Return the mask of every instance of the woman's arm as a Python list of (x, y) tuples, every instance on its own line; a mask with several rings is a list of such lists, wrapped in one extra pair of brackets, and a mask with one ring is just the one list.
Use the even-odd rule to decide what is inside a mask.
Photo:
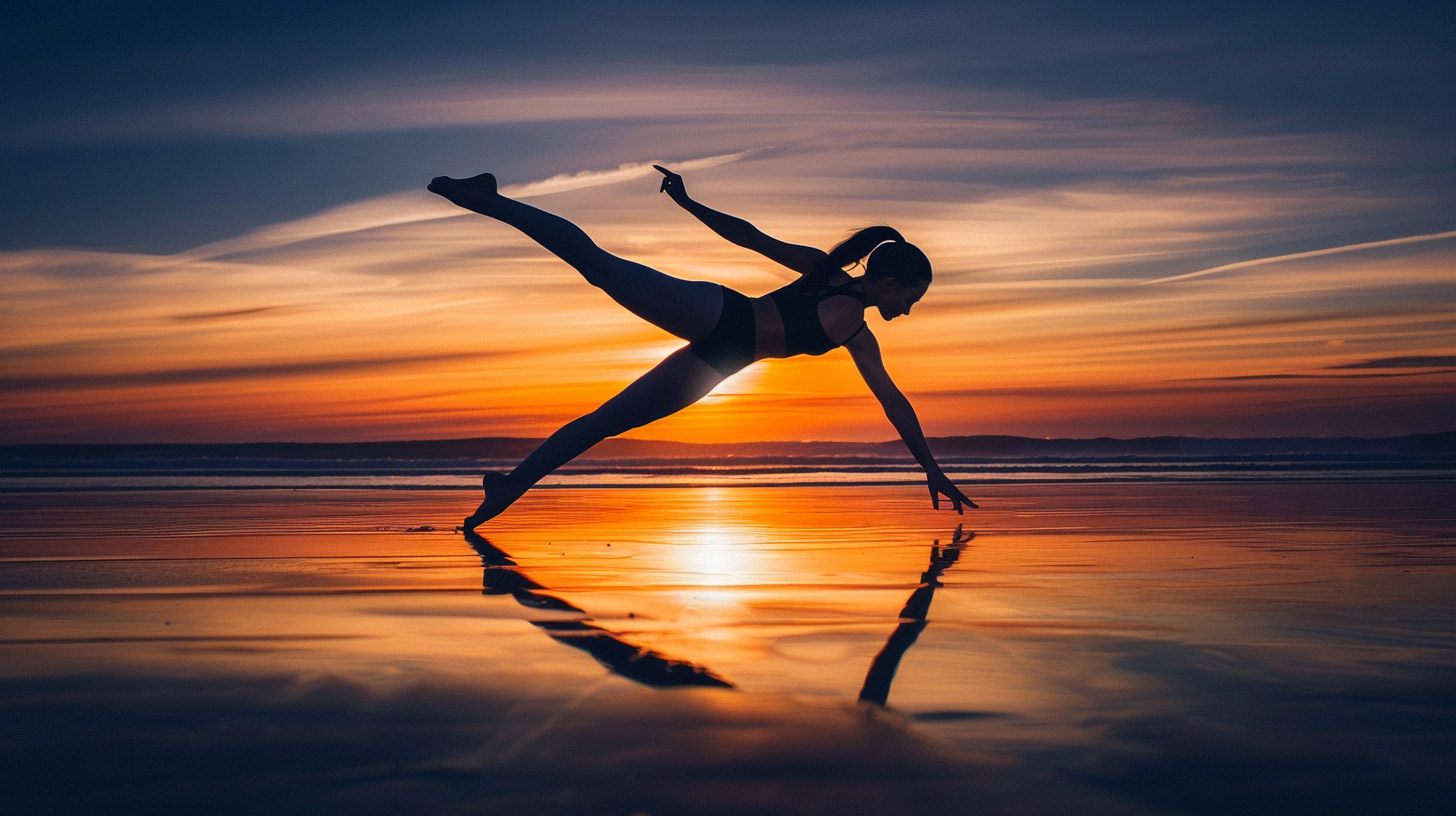
[(734, 244), (757, 252), (782, 265), (802, 274), (807, 273), (827, 254), (816, 248), (784, 242), (767, 235), (746, 220), (707, 207), (691, 199), (686, 192), (682, 177), (658, 165), (653, 166), (664, 175), (660, 191), (668, 194), (672, 200), (719, 235)]
[(941, 494), (950, 499), (958, 513), (963, 513), (962, 506), (973, 508), (979, 507), (962, 493), (945, 475), (931, 453), (912, 405), (894, 383), (885, 369), (878, 341), (869, 330), (861, 331), (846, 345), (862, 377), (883, 408), (886, 415), (916, 460), (926, 472), (933, 508), (938, 509)]

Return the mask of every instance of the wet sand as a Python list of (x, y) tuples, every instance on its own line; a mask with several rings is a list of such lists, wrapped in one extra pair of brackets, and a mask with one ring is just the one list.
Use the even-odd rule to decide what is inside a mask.
[(957, 518), (906, 487), (541, 490), (469, 539), (451, 529), (475, 502), (460, 491), (185, 491), (0, 494), (0, 685), (4, 686), (0, 776), (12, 812), (653, 813), (1447, 813), (1456, 781), (1456, 484), (1189, 484), (1001, 485), (972, 492), (985, 508)]

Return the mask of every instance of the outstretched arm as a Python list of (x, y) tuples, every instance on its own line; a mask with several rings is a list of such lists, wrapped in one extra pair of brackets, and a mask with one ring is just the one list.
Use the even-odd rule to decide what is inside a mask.
[(812, 247), (783, 242), (764, 233), (748, 221), (707, 207), (690, 198), (686, 192), (682, 177), (658, 165), (652, 165), (664, 175), (660, 191), (668, 194), (672, 200), (715, 232), (732, 243), (759, 253), (780, 264), (802, 274), (808, 273), (827, 253)]
[(949, 498), (958, 513), (963, 513), (963, 507), (979, 507), (962, 493), (944, 474), (929, 449), (912, 405), (894, 383), (885, 368), (878, 342), (870, 331), (864, 330), (855, 335), (847, 346), (859, 372), (883, 408), (886, 415), (916, 460), (926, 472), (933, 508), (939, 509), (941, 495)]

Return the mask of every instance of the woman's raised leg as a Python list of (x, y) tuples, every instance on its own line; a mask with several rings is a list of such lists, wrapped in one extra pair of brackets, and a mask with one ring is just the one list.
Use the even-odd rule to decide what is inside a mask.
[(594, 411), (568, 423), (550, 436), (509, 474), (487, 473), (483, 479), (486, 496), (481, 505), (464, 523), (465, 530), (471, 530), (502, 512), (531, 487), (554, 470), (575, 458), (602, 440), (670, 415), (698, 401), (725, 378), (722, 374), (684, 348), (675, 352)]
[(429, 190), (464, 208), (496, 219), (516, 228), (579, 271), (588, 282), (604, 291), (617, 302), (638, 316), (683, 339), (696, 340), (709, 332), (718, 320), (722, 305), (722, 289), (715, 283), (682, 280), (641, 264), (618, 257), (598, 247), (584, 231), (566, 219), (501, 195), (497, 192), (495, 176), (487, 173), (468, 179), (435, 178), (428, 186)]

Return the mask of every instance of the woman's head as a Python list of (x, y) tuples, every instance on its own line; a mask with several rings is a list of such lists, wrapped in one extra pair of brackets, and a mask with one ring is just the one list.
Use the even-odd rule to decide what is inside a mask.
[(931, 264), (925, 254), (916, 246), (902, 240), (892, 240), (880, 244), (871, 252), (865, 262), (866, 276), (872, 280), (890, 277), (902, 286), (928, 285), (932, 278)]
[(932, 272), (929, 260), (919, 248), (908, 242), (895, 230), (885, 225), (861, 229), (830, 251), (815, 286), (826, 285), (833, 272), (863, 260), (865, 267), (864, 290), (868, 304), (876, 307), (884, 319), (889, 320), (909, 313), (911, 307), (923, 297), (932, 279)]
[(874, 249), (866, 261), (864, 288), (867, 303), (876, 307), (885, 321), (910, 313), (910, 309), (925, 295), (932, 278), (930, 262), (919, 248), (910, 243), (899, 240), (883, 243)]
[(864, 261), (867, 275), (876, 278), (890, 276), (903, 285), (917, 285), (930, 282), (932, 276), (930, 263), (922, 251), (907, 241), (893, 228), (886, 226), (873, 226), (859, 230), (831, 249), (813, 274), (817, 286), (824, 286), (835, 272)]

